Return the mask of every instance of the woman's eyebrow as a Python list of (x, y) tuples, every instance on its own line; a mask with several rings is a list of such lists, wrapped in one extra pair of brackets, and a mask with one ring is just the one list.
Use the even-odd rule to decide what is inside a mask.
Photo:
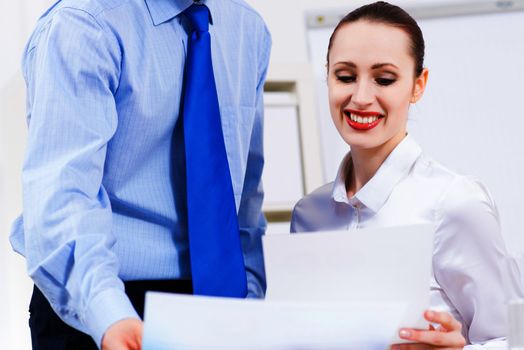
[[(379, 69), (385, 67), (393, 67), (397, 69), (399, 69), (395, 64), (387, 62), (383, 62), (385, 63), (377, 63), (372, 65), (371, 68), (372, 69)], [(344, 66), (352, 68), (356, 68), (357, 66), (354, 62), (350, 61), (340, 61), (335, 63), (335, 66)]]
[(356, 64), (350, 61), (339, 61), (341, 62), (336, 62), (335, 65), (341, 65), (353, 68), (356, 68), (357, 67)]
[(377, 63), (371, 66), (372, 69), (377, 69), (382, 68), (386, 66), (390, 66), (395, 68), (398, 69), (398, 67), (392, 63)]

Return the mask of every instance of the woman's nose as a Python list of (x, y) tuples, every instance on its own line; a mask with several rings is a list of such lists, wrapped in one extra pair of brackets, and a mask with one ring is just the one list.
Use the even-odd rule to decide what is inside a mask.
[(368, 82), (364, 81), (357, 81), (354, 86), (354, 90), (351, 99), (352, 103), (358, 106), (365, 106), (369, 105), (373, 103), (374, 99), (373, 87)]

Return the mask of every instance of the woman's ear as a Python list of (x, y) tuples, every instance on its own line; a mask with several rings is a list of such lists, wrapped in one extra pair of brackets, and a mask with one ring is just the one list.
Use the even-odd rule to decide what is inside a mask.
[(428, 75), (429, 73), (427, 68), (424, 68), (421, 74), (417, 77), (415, 81), (414, 86), (412, 97), (410, 102), (415, 103), (419, 101), (422, 97), (428, 80)]

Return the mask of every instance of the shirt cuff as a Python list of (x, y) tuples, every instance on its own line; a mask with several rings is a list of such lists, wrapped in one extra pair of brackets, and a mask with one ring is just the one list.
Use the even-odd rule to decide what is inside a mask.
[(87, 330), (97, 344), (101, 349), (102, 339), (105, 333), (110, 326), (118, 321), (128, 318), (141, 319), (138, 315), (125, 292), (119, 289), (113, 288), (111, 289), (107, 289), (95, 296), (91, 302), (85, 313), (83, 322)]

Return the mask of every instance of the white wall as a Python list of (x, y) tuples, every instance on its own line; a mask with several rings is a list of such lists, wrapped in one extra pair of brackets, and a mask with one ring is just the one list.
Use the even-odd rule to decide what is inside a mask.
[(20, 173), (22, 154), (26, 132), (23, 118), (24, 112), (23, 107), (24, 103), (23, 95), (16, 92), (23, 91), (23, 80), (18, 76), (8, 81), (0, 91), (0, 113), (2, 120), (0, 132), (0, 229), (4, 238), (0, 243), (0, 279), (5, 287), (1, 289), (4, 295), (0, 295), (0, 309), (8, 312), (2, 312), (0, 322), (0, 339), (7, 340), (7, 344), (11, 344), (8, 349), (24, 349), (28, 342), (27, 323), (29, 298), (32, 284), (26, 276), (25, 264), (23, 258), (17, 255), (12, 251), (7, 238), (11, 222), (21, 211), (21, 198)]
[(299, 62), (303, 63), (308, 62), (308, 52), (306, 39), (307, 38), (304, 12), (316, 9), (338, 9), (365, 3), (366, 2), (351, 0), (289, 0), (285, 1), (273, 0), (245, 0), (261, 14), (272, 34), (273, 45), (271, 59), (271, 64), (280, 63), (295, 63)]
[[(308, 62), (308, 49), (305, 17), (305, 13), (316, 10), (343, 9), (351, 10), (361, 5), (372, 2), (373, 0), (365, 1), (357, 0), (250, 0), (245, 0), (261, 14), (272, 34), (273, 44), (271, 59), (271, 64), (288, 63), (304, 63)], [(390, 2), (398, 5), (405, 6), (412, 4), (429, 3), (453, 3), (458, 2), (455, 0), (399, 0)], [(463, 0), (462, 3), (473, 2), (478, 2), (478, 0)]]
[(25, 263), (23, 259), (12, 251), (8, 239), (11, 221), (21, 212), (21, 197), (20, 172), (26, 133), (24, 114), (24, 91), (23, 82), (20, 71), (20, 60), (25, 42), (39, 14), (51, 2), (47, 0), (18, 0), (14, 1), (2, 0), (0, 4), (0, 43), (2, 43), (2, 53), (0, 57), (0, 230), (2, 238), (0, 242), (0, 279), (2, 287), (0, 291), (0, 336), (1, 348), (22, 350), (30, 348), (30, 339), (28, 325), (28, 307), (32, 284), (26, 274)]

